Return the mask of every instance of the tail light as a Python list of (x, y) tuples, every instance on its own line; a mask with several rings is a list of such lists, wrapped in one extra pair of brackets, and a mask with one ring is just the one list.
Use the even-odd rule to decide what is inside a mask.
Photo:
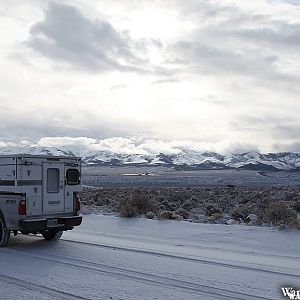
[(26, 202), (25, 200), (21, 200), (19, 203), (18, 211), (19, 215), (26, 215)]
[(78, 194), (75, 194), (74, 197), (74, 211), (78, 213), (80, 212), (81, 206), (80, 199)]

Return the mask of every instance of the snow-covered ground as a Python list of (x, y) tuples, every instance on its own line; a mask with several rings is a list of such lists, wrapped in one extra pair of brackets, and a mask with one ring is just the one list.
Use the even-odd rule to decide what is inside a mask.
[(124, 219), (112, 216), (86, 215), (82, 226), (64, 234), (61, 241), (47, 242), (38, 236), (19, 236), (12, 238), (8, 247), (0, 250), (0, 299), (138, 299), (285, 299), (279, 289), (284, 286), (299, 288), (300, 278), (300, 231), (281, 231), (268, 227), (230, 226), (169, 221), (161, 221), (142, 219)]

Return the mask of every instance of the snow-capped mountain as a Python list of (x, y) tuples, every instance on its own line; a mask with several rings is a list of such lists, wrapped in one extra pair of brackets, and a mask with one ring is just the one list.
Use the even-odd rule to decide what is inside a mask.
[(69, 155), (73, 156), (78, 155), (83, 157), (83, 161), (85, 165), (114, 166), (126, 166), (130, 165), (139, 166), (164, 166), (173, 167), (177, 169), (246, 169), (266, 171), (287, 170), (300, 171), (300, 153), (282, 152), (284, 153), (270, 153), (262, 154), (254, 151), (237, 154), (230, 154), (224, 155), (213, 152), (204, 152), (185, 149), (176, 154), (171, 154), (159, 153), (155, 154), (127, 153), (117, 153), (109, 150), (91, 151), (81, 154), (71, 150), (66, 147), (61, 148), (53, 147), (27, 146), (22, 147), (6, 148), (0, 148), (0, 155), (20, 153), (33, 154), (41, 154), (57, 156), (64, 156)]
[(142, 154), (135, 154), (115, 153), (107, 150), (105, 151), (100, 151), (94, 154), (83, 157), (84, 162), (90, 165), (127, 165), (131, 164), (136, 165), (144, 165), (151, 164), (152, 160), (150, 157), (141, 155)]
[(188, 151), (188, 150), (176, 155), (164, 155), (162, 154), (158, 155), (158, 164), (164, 164), (183, 169), (225, 169), (234, 168), (258, 170), (266, 171), (267, 170), (300, 170), (300, 153), (292, 153), (288, 152), (282, 153), (271, 153), (263, 154), (256, 152), (248, 152), (240, 154), (233, 154), (223, 155), (213, 152), (206, 152)]

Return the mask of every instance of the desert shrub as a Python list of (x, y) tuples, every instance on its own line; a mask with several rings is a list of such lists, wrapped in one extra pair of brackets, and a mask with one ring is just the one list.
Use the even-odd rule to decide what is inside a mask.
[(177, 215), (181, 216), (185, 219), (187, 219), (189, 216), (189, 212), (183, 208), (180, 208), (176, 210), (175, 213)]
[(236, 220), (243, 219), (244, 219), (245, 216), (240, 207), (234, 207), (230, 212), (231, 217)]
[(245, 203), (247, 204), (241, 204), (237, 205), (230, 210), (229, 212), (233, 219), (237, 220), (242, 219), (243, 221), (247, 221), (247, 216), (250, 214), (256, 214), (259, 216), (261, 214), (257, 208), (255, 203), (249, 202)]
[(178, 221), (180, 221), (184, 220), (183, 216), (175, 214), (174, 215), (174, 219)]
[(130, 217), (135, 217), (137, 214), (136, 208), (133, 206), (132, 199), (128, 198), (123, 198), (125, 199), (121, 199), (119, 205), (119, 212), (121, 217), (132, 218)]
[(209, 217), (210, 216), (217, 213), (221, 213), (221, 211), (219, 209), (212, 205), (207, 205), (206, 208), (206, 213)]
[(167, 210), (166, 206), (161, 204), (161, 205), (158, 206), (158, 209), (162, 211), (165, 210)]
[(150, 211), (145, 214), (146, 218), (150, 219), (154, 219), (155, 215), (152, 211)]
[(181, 191), (179, 191), (175, 193), (172, 196), (172, 201), (178, 203), (183, 203), (185, 200), (187, 196), (185, 192)]
[(169, 204), (169, 208), (171, 211), (175, 211), (178, 207), (178, 204), (174, 203), (176, 202), (172, 202), (170, 203)]
[(159, 212), (158, 217), (158, 218), (162, 220), (165, 219), (174, 219), (176, 218), (175, 214), (171, 211), (166, 210), (164, 211)]
[(191, 199), (186, 201), (182, 204), (182, 208), (187, 210), (191, 210), (191, 209), (196, 207), (197, 205), (196, 199)]
[(257, 208), (261, 210), (265, 210), (270, 204), (271, 202), (270, 198), (264, 197), (263, 198), (259, 198), (256, 203), (257, 204)]
[(293, 209), (299, 213), (300, 211), (300, 200), (298, 200), (298, 201), (294, 203), (293, 208)]
[(152, 211), (156, 209), (155, 205), (149, 197), (149, 196), (144, 193), (140, 192), (138, 192), (133, 194), (131, 202), (137, 213), (138, 214), (144, 214), (148, 212), (148, 211)]
[(242, 198), (239, 202), (239, 203), (244, 204), (248, 203), (250, 200), (251, 199), (246, 198)]
[(287, 225), (289, 228), (300, 229), (300, 224), (297, 218), (292, 218), (288, 223)]
[(221, 212), (213, 214), (209, 217), (209, 221), (215, 221), (221, 219), (223, 219), (224, 215), (223, 217), (223, 213), (219, 213)]
[(157, 209), (152, 200), (150, 199), (149, 198), (147, 194), (140, 192), (135, 192), (131, 197), (129, 196), (124, 198), (120, 200), (119, 205), (119, 211), (121, 216), (124, 217), (133, 217), (138, 215), (145, 214), (150, 211), (156, 211)]
[(295, 211), (289, 209), (287, 205), (283, 202), (272, 202), (265, 211), (265, 217), (267, 222), (270, 222), (274, 224), (274, 225), (278, 225), (289, 224), (289, 223), (297, 221), (297, 216)]
[(170, 202), (168, 200), (164, 199), (161, 203), (161, 205), (162, 205), (168, 209), (170, 209)]

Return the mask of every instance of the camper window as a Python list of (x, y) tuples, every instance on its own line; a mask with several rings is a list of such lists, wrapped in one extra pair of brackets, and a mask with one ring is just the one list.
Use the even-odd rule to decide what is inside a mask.
[(48, 168), (47, 171), (47, 192), (50, 193), (58, 193), (59, 191), (59, 187), (60, 173), (58, 168)]
[(80, 182), (80, 175), (78, 170), (76, 169), (68, 169), (66, 174), (67, 184), (70, 185), (78, 185)]

